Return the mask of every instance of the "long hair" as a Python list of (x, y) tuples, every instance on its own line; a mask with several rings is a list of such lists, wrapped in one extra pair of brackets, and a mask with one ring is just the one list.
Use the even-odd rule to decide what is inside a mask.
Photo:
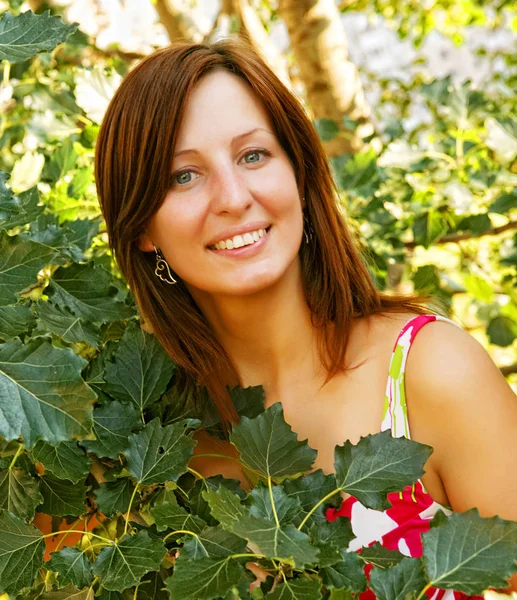
[(305, 196), (307, 217), (313, 230), (311, 244), (302, 243), (299, 251), (306, 298), (317, 333), (319, 355), (329, 380), (339, 372), (346, 371), (345, 358), (352, 318), (387, 312), (432, 312), (421, 297), (388, 295), (377, 290), (349, 229), (338, 207), (338, 194), (320, 138), (300, 103), (250, 47), (242, 41), (228, 39), (211, 44), (175, 44), (155, 52), (140, 62), (125, 78), (111, 101), (102, 124), (97, 142), (95, 165), (97, 189), (113, 253), (136, 299), (142, 313), (149, 322), (159, 341), (182, 371), (188, 386), (206, 386), (226, 428), (239, 419), (226, 388), (239, 383), (238, 373), (184, 283), (168, 286), (154, 275), (154, 255), (138, 249), (139, 238), (165, 198), (169, 186), (172, 160), (178, 132), (190, 93), (202, 77), (214, 71), (228, 71), (246, 82), (269, 114), (277, 137), (292, 164), (301, 196)]

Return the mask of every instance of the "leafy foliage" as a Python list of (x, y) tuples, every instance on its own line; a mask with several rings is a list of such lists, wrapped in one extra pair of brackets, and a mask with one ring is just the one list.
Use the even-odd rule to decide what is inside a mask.
[[(341, 503), (341, 491), (351, 494), (373, 511), (389, 507), (388, 494), (412, 484), (421, 476), (431, 448), (383, 433), (335, 446), (335, 475), (312, 470), (317, 453), (286, 424), (280, 403), (265, 409), (262, 387), (232, 390), (232, 398), (242, 420), (230, 433), (240, 464), (256, 485), (247, 494), (235, 480), (201, 476), (188, 466), (195, 447), (194, 432), (200, 425), (218, 436), (219, 419), (204, 391), (194, 400), (176, 387), (176, 368), (155, 339), (139, 327), (135, 305), (112, 262), (95, 197), (92, 156), (103, 106), (128, 66), (119, 58), (104, 58), (103, 68), (86, 69), (77, 57), (97, 50), (79, 33), (57, 54), (51, 50), (77, 29), (48, 14), (5, 14), (0, 19), (0, 59), (8, 60), (0, 103), (9, 82), (12, 94), (3, 105), (0, 139), (0, 439), (0, 591), (18, 598), (124, 599), (129, 597), (234, 600), (251, 598), (249, 562), (254, 562), (270, 575), (253, 593), (254, 598), (310, 600), (348, 598), (367, 589), (366, 567), (372, 566), (369, 587), (382, 599), (418, 597), (428, 585), (478, 594), (490, 586), (501, 587), (516, 569), (517, 524), (496, 518), (482, 520), (476, 511), (438, 518), (423, 539), (424, 557), (411, 559), (375, 544), (357, 553), (347, 552), (354, 535), (348, 518), (326, 521), (326, 510)], [(444, 79), (405, 83), (381, 80), (382, 103), (392, 103), (399, 123), (403, 121), (415, 90), (424, 98), (433, 123), (405, 131), (391, 121), (379, 133), (383, 147), (333, 159), (334, 174), (352, 224), (360, 229), (377, 283), (388, 288), (394, 260), (405, 267), (404, 278), (418, 290), (427, 290), (458, 311), (491, 343), (513, 352), (517, 335), (516, 158), (515, 96), (498, 96)], [(340, 128), (328, 118), (315, 123), (322, 139), (331, 139)], [(52, 515), (54, 531), (39, 529), (42, 516)]]

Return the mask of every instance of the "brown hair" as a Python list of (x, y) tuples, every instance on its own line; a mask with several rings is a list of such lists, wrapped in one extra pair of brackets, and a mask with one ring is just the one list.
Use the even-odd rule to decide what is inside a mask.
[(225, 386), (240, 383), (236, 370), (183, 283), (172, 286), (165, 284), (154, 275), (154, 255), (138, 249), (139, 238), (166, 196), (170, 180), (172, 159), (176, 138), (190, 93), (201, 77), (217, 70), (226, 70), (243, 79), (261, 101), (272, 121), (278, 140), (292, 163), (301, 195), (306, 198), (306, 212), (314, 233), (311, 244), (301, 244), (300, 255), (305, 291), (314, 326), (318, 328), (319, 352), (329, 380), (338, 372), (346, 370), (345, 359), (352, 318), (386, 312), (433, 312), (422, 297), (388, 295), (378, 291), (338, 207), (337, 192), (319, 136), (300, 103), (256, 54), (243, 41), (226, 39), (212, 44), (176, 44), (157, 51), (140, 62), (126, 77), (110, 102), (97, 141), (95, 168), (98, 193), (114, 255), (136, 298), (141, 311), (151, 325), (159, 341), (184, 373), (189, 385), (205, 385), (226, 426), (239, 419)]

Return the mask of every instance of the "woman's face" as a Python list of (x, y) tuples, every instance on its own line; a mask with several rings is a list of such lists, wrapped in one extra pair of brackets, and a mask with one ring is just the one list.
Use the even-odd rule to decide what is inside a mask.
[(152, 219), (140, 245), (141, 250), (153, 252), (153, 244), (160, 249), (171, 267), (190, 289), (212, 295), (243, 295), (258, 292), (277, 282), (295, 267), (303, 231), (303, 216), (294, 171), (288, 158), (278, 141), (267, 113), (246, 83), (228, 72), (215, 72), (201, 79), (190, 96), (177, 140), (171, 173), (171, 185), (163, 203)]

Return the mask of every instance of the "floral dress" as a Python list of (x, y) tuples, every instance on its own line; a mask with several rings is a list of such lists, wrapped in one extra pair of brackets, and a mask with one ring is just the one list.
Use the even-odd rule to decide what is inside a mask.
[[(385, 511), (378, 511), (366, 508), (357, 499), (350, 497), (342, 503), (341, 507), (327, 509), (327, 520), (331, 521), (344, 516), (349, 518), (355, 538), (350, 544), (349, 550), (354, 551), (377, 542), (387, 549), (396, 550), (409, 557), (420, 558), (423, 552), (421, 535), (430, 529), (430, 522), (440, 509), (449, 515), (451, 511), (433, 501), (422, 484), (419, 480), (415, 485), (406, 487), (403, 491), (389, 494), (388, 498), (392, 506)], [(410, 438), (409, 424), (405, 392), (405, 370), (407, 359), (412, 342), (420, 329), (428, 323), (439, 320), (456, 325), (453, 321), (440, 316), (428, 315), (419, 315), (409, 320), (402, 329), (395, 344), (390, 364), (385, 400), (384, 412), (381, 430), (391, 430), (393, 436)], [(470, 597), (461, 592), (431, 588), (427, 592), (428, 600), (463, 600)], [(360, 600), (374, 600), (375, 594), (369, 589), (360, 595)], [(372, 567), (368, 564), (366, 571), (368, 575)]]

